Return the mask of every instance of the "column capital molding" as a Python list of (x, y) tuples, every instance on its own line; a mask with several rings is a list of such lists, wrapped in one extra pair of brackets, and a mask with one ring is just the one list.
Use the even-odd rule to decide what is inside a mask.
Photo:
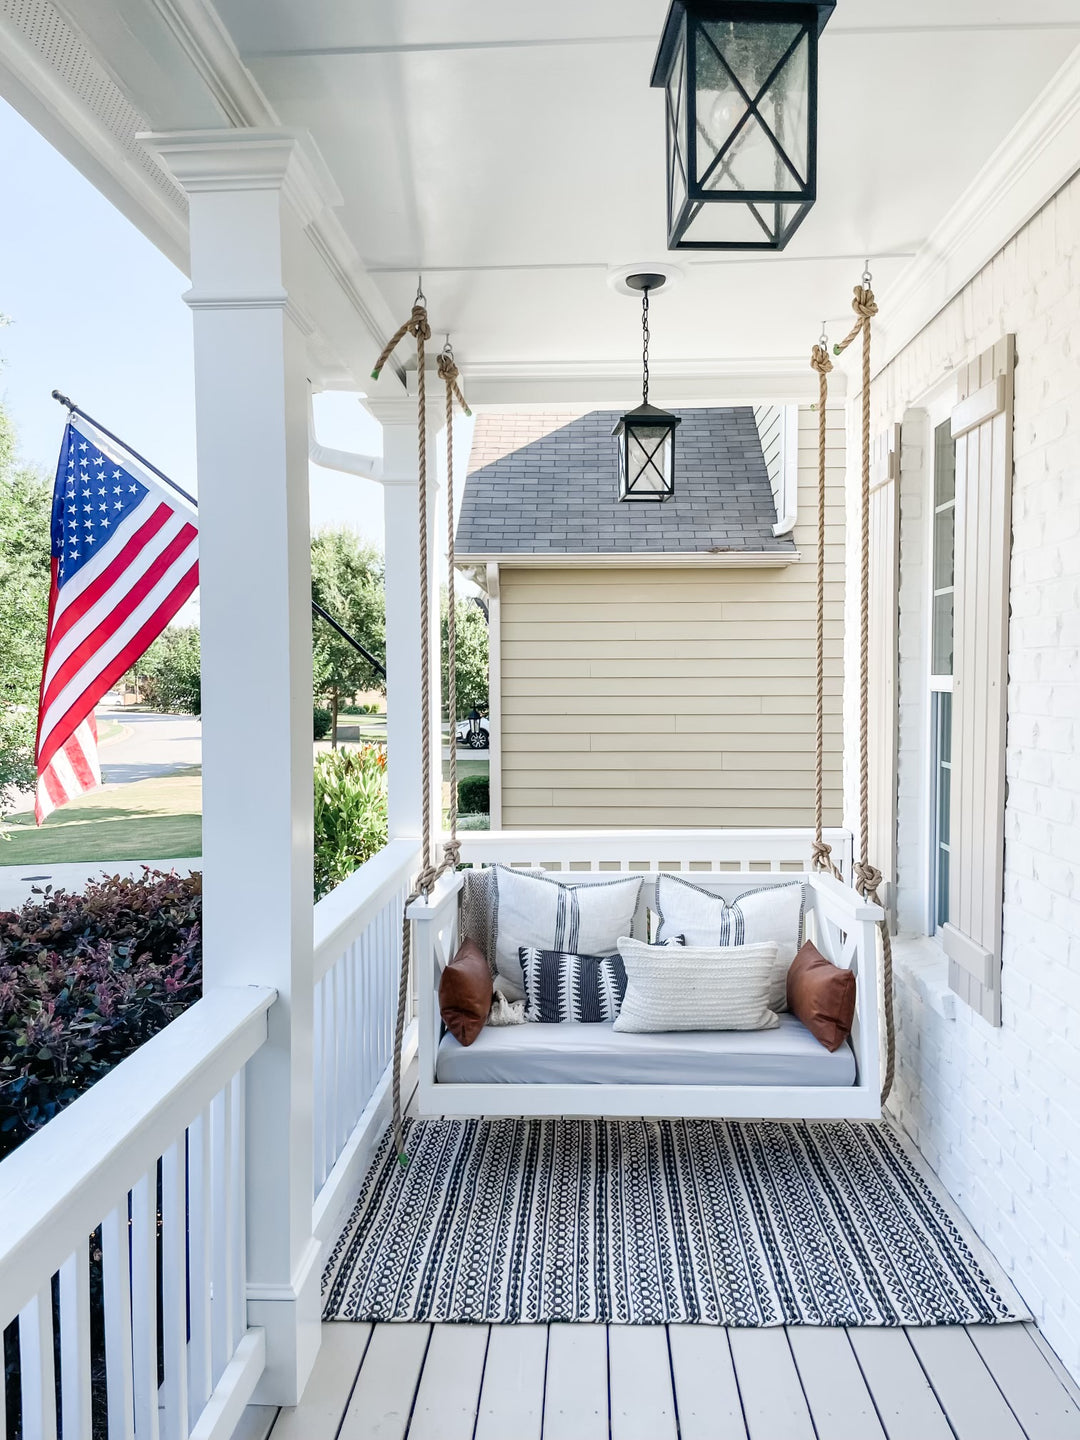
[(219, 130), (197, 130), (142, 133), (138, 138), (188, 195), (221, 192), (281, 190), (305, 226), (313, 225), (328, 211), (344, 203), (329, 170), (310, 135), (300, 130), (265, 128), (234, 128)]

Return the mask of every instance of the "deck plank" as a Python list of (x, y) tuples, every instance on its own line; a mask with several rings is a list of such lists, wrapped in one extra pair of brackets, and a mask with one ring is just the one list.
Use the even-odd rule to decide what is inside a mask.
[(630, 1326), (614, 1325), (608, 1328), (611, 1434), (612, 1440), (676, 1440), (677, 1425), (666, 1327), (656, 1325)]
[(747, 1434), (726, 1328), (708, 1325), (674, 1324), (668, 1327), (672, 1367), (681, 1440), (744, 1440)]
[(335, 1440), (373, 1327), (366, 1323), (330, 1323), (322, 1325), (320, 1349), (300, 1406), (282, 1408), (271, 1431), (274, 1440)]
[(609, 1424), (607, 1331), (604, 1325), (554, 1323), (549, 1326), (543, 1431), (543, 1440), (609, 1440)]
[(947, 1415), (957, 1440), (1025, 1440), (1023, 1431), (995, 1384), (965, 1328), (961, 1326), (938, 1326), (908, 1329), (909, 1339)]
[(478, 1325), (436, 1324), (433, 1331), (424, 1365), (408, 1435), (410, 1440), (472, 1440), (478, 1408), (488, 1343), (489, 1326)]
[(847, 1332), (858, 1363), (890, 1440), (953, 1440), (953, 1433), (940, 1404), (903, 1329), (888, 1327), (856, 1327)]
[(846, 1331), (840, 1328), (797, 1326), (788, 1328), (788, 1337), (818, 1440), (887, 1440), (872, 1398), (860, 1369)]
[(474, 1440), (541, 1440), (547, 1343), (547, 1326), (530, 1324), (526, 1325), (493, 1325), (491, 1330)]
[(731, 1329), (729, 1336), (749, 1440), (815, 1440), (812, 1421), (786, 1334), (782, 1328)]
[(375, 1325), (340, 1431), (340, 1440), (404, 1440), (431, 1329), (428, 1324), (398, 1323)]
[(968, 1333), (982, 1359), (1030, 1440), (1076, 1440), (1080, 1433), (1080, 1410), (1069, 1395), (1024, 1325), (1019, 1324), (968, 1326)]

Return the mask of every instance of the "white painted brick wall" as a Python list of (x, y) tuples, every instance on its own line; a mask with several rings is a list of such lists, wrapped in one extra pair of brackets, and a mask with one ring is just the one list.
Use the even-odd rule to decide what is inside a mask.
[[(925, 806), (927, 709), (926, 672), (927, 466), (933, 459), (925, 410), (912, 412), (949, 373), (1013, 330), (1017, 337), (1014, 503), (1010, 638), (1002, 1026), (994, 1030), (946, 989), (944, 961), (931, 943), (902, 945), (897, 991), (898, 1059), (894, 1111), (1012, 1278), (1050, 1341), (1075, 1376), (1080, 1377), (1080, 182), (1079, 177), (1069, 184), (893, 362), (875, 383), (875, 429), (904, 420), (901, 492), (901, 573), (898, 915), (901, 932), (925, 933), (927, 850)], [(850, 692), (845, 710), (850, 724), (856, 699)]]

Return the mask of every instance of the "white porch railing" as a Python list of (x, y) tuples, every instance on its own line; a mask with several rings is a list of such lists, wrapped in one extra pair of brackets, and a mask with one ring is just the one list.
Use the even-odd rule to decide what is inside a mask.
[[(547, 869), (557, 873), (600, 869), (615, 872), (731, 872), (754, 873), (810, 872), (812, 833), (810, 829), (778, 829), (538, 831), (472, 831), (461, 834), (461, 861), (468, 865), (505, 864)], [(852, 837), (849, 831), (836, 828), (823, 831), (823, 838), (832, 846), (833, 858), (845, 879), (851, 877)]]
[[(106, 1416), (109, 1440), (222, 1440), (232, 1434), (265, 1366), (264, 1334), (245, 1325), (245, 1064), (267, 1039), (267, 1014), (276, 992), (250, 987), (221, 989), (204, 998), (112, 1071), (0, 1164), (0, 1330), (17, 1321), (20, 1395), (15, 1399), (23, 1440), (82, 1440), (99, 1433)], [(0, 1377), (0, 1436), (8, 1400)]]
[[(414, 840), (394, 840), (315, 906), (314, 997), (314, 1234), (323, 1239), (341, 1207), (353, 1194), (389, 1113), (388, 1070), (393, 1048), (404, 902), (419, 864), (419, 848)], [(415, 1029), (407, 1036), (406, 1061), (415, 1049)]]

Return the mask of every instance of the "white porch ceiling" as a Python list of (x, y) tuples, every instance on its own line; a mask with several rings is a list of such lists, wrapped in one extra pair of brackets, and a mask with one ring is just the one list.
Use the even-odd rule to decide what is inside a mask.
[[(355, 293), (323, 331), (324, 380), (363, 385), (373, 342), (363, 333), (365, 317), (386, 330), (407, 313), (420, 270), (437, 332), (450, 331), (478, 399), (617, 402), (638, 372), (636, 307), (607, 286), (608, 268), (660, 258), (682, 266), (683, 281), (656, 299), (653, 352), (657, 400), (677, 404), (729, 396), (776, 393), (785, 376), (805, 378), (808, 350), (826, 317), (837, 335), (849, 317), (850, 292), (868, 255), (883, 312), (879, 333), (888, 340), (889, 294), (936, 296), (968, 277), (951, 264), (921, 283), (939, 248), (941, 222), (1080, 43), (1079, 0), (1029, 0), (1022, 10), (1001, 0), (841, 0), (822, 38), (818, 204), (784, 254), (753, 257), (668, 254), (665, 244), (663, 99), (648, 83), (666, 0), (262, 0), (193, 0), (0, 0), (0, 29), (19, 7), (59, 11), (152, 130), (279, 124), (311, 131), (343, 196), (335, 263), (343, 261)], [(79, 127), (61, 116), (50, 125), (30, 116), (77, 159)], [(968, 204), (966, 233), (981, 230), (979, 204)], [(31, 65), (5, 93), (30, 113), (19, 92)], [(1080, 64), (1070, 89), (1080, 126)], [(162, 229), (148, 218), (143, 228), (162, 244)], [(132, 213), (130, 183), (119, 200)], [(1027, 205), (1042, 203), (1033, 180)]]

